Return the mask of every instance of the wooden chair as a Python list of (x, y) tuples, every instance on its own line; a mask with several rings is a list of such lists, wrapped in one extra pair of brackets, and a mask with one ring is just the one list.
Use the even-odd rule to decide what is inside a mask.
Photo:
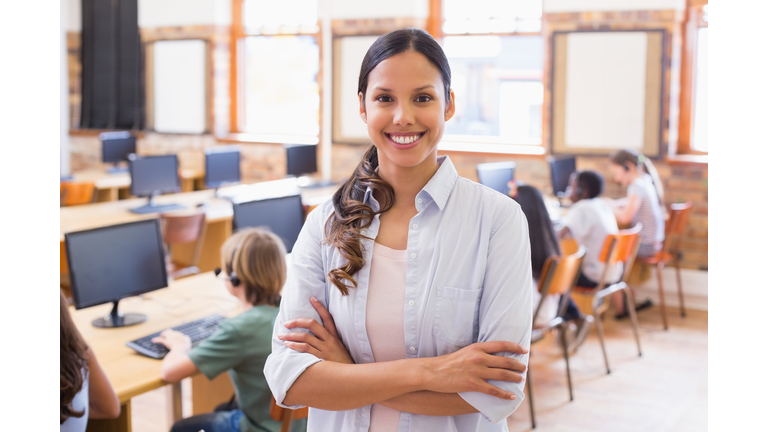
[[(627, 300), (628, 308), (638, 349), (638, 356), (642, 355), (639, 337), (638, 325), (633, 297), (629, 291), (630, 287), (626, 282), (631, 270), (639, 245), (639, 234), (643, 224), (638, 223), (634, 228), (622, 230), (617, 234), (607, 236), (601, 252), (600, 259), (605, 265), (601, 279), (596, 288), (576, 287), (573, 291), (592, 298), (592, 305), (593, 317), (600, 341), (606, 367), (607, 373), (611, 374), (604, 339), (604, 333), (600, 316), (607, 308), (607, 303), (603, 303), (600, 307), (601, 300), (615, 292), (623, 291)], [(606, 279), (610, 269), (617, 263), (623, 263), (624, 271), (621, 279), (617, 283), (609, 284)]]
[(60, 206), (68, 206), (86, 204), (92, 203), (94, 199), (95, 185), (93, 182), (60, 182)]
[[(567, 343), (565, 337), (565, 326), (567, 322), (560, 317), (565, 311), (571, 291), (575, 285), (581, 270), (586, 250), (582, 245), (574, 254), (563, 256), (550, 257), (545, 261), (539, 282), (538, 290), (541, 294), (541, 299), (533, 315), (533, 322), (535, 322), (545, 300), (549, 295), (559, 295), (561, 298), (558, 316), (550, 321), (546, 325), (534, 327), (531, 336), (531, 344), (542, 340), (549, 331), (559, 328), (560, 340), (565, 360), (570, 400), (573, 401), (573, 396)], [(536, 428), (533, 400), (530, 369), (528, 367), (526, 383), (531, 414), (532, 428)]]
[(280, 432), (289, 432), (293, 420), (303, 419), (308, 417), (308, 408), (306, 407), (295, 410), (283, 408), (276, 404), (276, 400), (272, 396), (270, 407), (270, 415), (273, 420), (280, 421), (282, 422)]
[(684, 233), (692, 203), (688, 201), (689, 202), (672, 204), (670, 208), (669, 217), (666, 223), (665, 238), (662, 249), (654, 257), (649, 257), (637, 258), (636, 262), (655, 266), (658, 283), (660, 303), (660, 307), (664, 330), (668, 328), (662, 273), (663, 268), (672, 261), (675, 267), (680, 305), (681, 316), (685, 317), (684, 299), (682, 287), (679, 262), (681, 253), (680, 244)]
[[(171, 278), (176, 279), (200, 273), (199, 267), (197, 267), (202, 249), (203, 240), (205, 235), (205, 208), (198, 208), (195, 212), (190, 214), (180, 213), (161, 214), (160, 216), (164, 242), (168, 253), (166, 258), (168, 273)], [(171, 246), (175, 244), (182, 244), (195, 242), (193, 255), (188, 265), (184, 263), (173, 262), (170, 253)]]

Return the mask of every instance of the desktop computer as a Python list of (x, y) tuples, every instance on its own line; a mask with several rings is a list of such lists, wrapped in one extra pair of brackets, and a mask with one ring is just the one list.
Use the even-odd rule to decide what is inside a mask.
[(233, 201), (233, 231), (248, 227), (267, 227), (274, 233), (280, 237), (286, 248), (286, 253), (291, 253), (293, 247), (304, 224), (304, 211), (300, 194), (254, 200), (243, 202)]
[(94, 320), (91, 324), (100, 328), (110, 328), (134, 325), (147, 320), (145, 315), (133, 313), (122, 314), (118, 312), (118, 303), (122, 299), (162, 288), (167, 287), (167, 277), (163, 244), (159, 218), (140, 221), (69, 233), (65, 234), (65, 245), (68, 265), (70, 270), (71, 287), (75, 308), (81, 309), (106, 303), (113, 303), (112, 310), (108, 316)]
[(313, 182), (306, 176), (317, 172), (317, 145), (313, 144), (285, 144), (287, 167), (287, 175), (297, 177), (299, 186), (305, 188), (317, 188), (335, 185), (335, 183), (330, 181), (325, 181)]
[(153, 201), (155, 196), (162, 193), (172, 193), (180, 191), (178, 172), (178, 161), (176, 155), (149, 156), (139, 156), (134, 154), (129, 157), (129, 166), (131, 178), (130, 190), (132, 195), (140, 197), (150, 197), (147, 205), (129, 210), (136, 214), (160, 213), (184, 209), (186, 207), (176, 204), (157, 204)]
[(549, 156), (547, 159), (550, 166), (552, 186), (552, 194), (561, 200), (567, 197), (567, 190), (569, 185), (570, 177), (576, 170), (576, 160), (574, 156), (562, 157), (557, 157)]
[(204, 150), (205, 160), (205, 188), (214, 189), (234, 184), (240, 183), (241, 179), (240, 163), (241, 157), (239, 145), (229, 145), (227, 146), (215, 146)]
[(477, 167), (477, 172), (479, 183), (489, 187), (507, 196), (509, 192), (508, 182), (514, 180), (514, 176), (516, 164), (512, 161), (506, 161), (504, 162), (498, 162), (478, 164)]
[(108, 173), (113, 174), (127, 172), (128, 168), (124, 165), (128, 160), (129, 155), (136, 153), (136, 137), (132, 136), (129, 131), (122, 131), (118, 132), (106, 132), (99, 134), (102, 145), (102, 161), (106, 164), (113, 164), (113, 166), (107, 169)]

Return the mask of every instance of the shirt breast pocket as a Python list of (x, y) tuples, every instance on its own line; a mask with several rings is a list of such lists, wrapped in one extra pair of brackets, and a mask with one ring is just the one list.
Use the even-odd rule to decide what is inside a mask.
[(481, 290), (472, 290), (444, 286), (437, 288), (435, 314), (433, 329), (433, 335), (444, 342), (460, 347), (466, 346), (473, 343), (475, 335), (475, 326)]

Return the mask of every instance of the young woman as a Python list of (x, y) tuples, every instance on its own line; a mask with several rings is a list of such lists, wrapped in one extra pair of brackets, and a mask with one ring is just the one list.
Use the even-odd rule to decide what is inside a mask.
[(405, 28), (378, 38), (363, 59), (358, 88), (361, 115), (373, 144), (353, 174), (330, 201), (311, 212), (292, 252), (292, 267), (274, 330), (273, 349), (264, 372), (279, 405), (289, 407), (310, 406), (308, 431), (507, 431), (505, 420), (523, 400), (523, 381), (531, 330), (531, 277), (529, 240), (524, 216), (514, 201), (474, 182), (459, 177), (449, 158), (437, 156), (437, 146), (455, 109), (448, 62), (440, 46), (425, 31)]
[(84, 340), (75, 326), (69, 313), (69, 309), (64, 295), (60, 291), (60, 432), (85, 432), (88, 418), (97, 419), (114, 419), (120, 415), (120, 403), (108, 379), (100, 366), (92, 349)]
[[(243, 312), (239, 315), (224, 321), (213, 335), (192, 348), (190, 338), (182, 333), (171, 330), (164, 331), (152, 342), (164, 344), (170, 351), (163, 360), (161, 375), (164, 381), (175, 382), (200, 371), (211, 380), (223, 372), (228, 371), (235, 388), (237, 404), (222, 404), (212, 413), (194, 416), (174, 423), (171, 432), (197, 432), (201, 430), (208, 432), (280, 431), (280, 423), (271, 419), (269, 412), (271, 395), (263, 373), (264, 363), (271, 350), (271, 330), (278, 312), (280, 293), (286, 279), (285, 248), (281, 240), (275, 234), (256, 228), (239, 231), (226, 240), (221, 249), (222, 268), (215, 271), (217, 275), (223, 277), (227, 290), (241, 301)], [(303, 429), (303, 422), (297, 422), (292, 430)]]

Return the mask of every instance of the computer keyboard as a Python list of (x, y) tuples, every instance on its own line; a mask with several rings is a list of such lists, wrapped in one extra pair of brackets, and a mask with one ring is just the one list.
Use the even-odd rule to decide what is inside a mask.
[[(194, 346), (214, 333), (218, 329), (219, 323), (226, 318), (218, 314), (214, 314), (209, 316), (174, 327), (172, 329), (183, 333), (191, 338), (192, 344)], [(146, 336), (126, 343), (127, 346), (146, 356), (157, 359), (162, 359), (169, 351), (164, 345), (153, 343), (151, 340), (162, 332), (157, 332)]]

